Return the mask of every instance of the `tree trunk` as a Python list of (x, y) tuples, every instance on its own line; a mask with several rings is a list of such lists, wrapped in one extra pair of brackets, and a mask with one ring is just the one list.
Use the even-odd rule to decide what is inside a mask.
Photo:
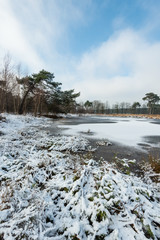
[(20, 104), (18, 112), (19, 114), (23, 114), (23, 109), (25, 101), (27, 97), (27, 96), (31, 90), (30, 87), (26, 92), (23, 98), (21, 103)]

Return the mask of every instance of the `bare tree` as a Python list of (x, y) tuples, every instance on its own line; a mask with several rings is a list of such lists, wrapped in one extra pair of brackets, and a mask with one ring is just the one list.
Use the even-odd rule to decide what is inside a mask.
[(104, 113), (105, 108), (105, 104), (98, 100), (94, 100), (96, 101), (93, 101), (93, 107), (94, 113)]
[(125, 102), (121, 102), (119, 105), (120, 110), (121, 108), (121, 112), (123, 115), (125, 107)]
[(118, 114), (119, 112), (119, 103), (118, 102), (116, 103), (112, 106), (114, 113)]
[(13, 66), (11, 62), (11, 56), (8, 54), (7, 53), (4, 57), (3, 61), (3, 65), (2, 70), (0, 75), (0, 79), (1, 97), (1, 110), (4, 111), (9, 111), (9, 104), (13, 102), (11, 100), (12, 96), (13, 82), (14, 77)]

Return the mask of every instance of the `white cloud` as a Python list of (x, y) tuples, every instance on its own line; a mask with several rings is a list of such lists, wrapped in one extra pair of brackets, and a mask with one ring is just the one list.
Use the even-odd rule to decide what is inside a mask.
[(13, 58), (27, 65), (30, 71), (37, 71), (43, 68), (55, 69), (59, 70), (61, 64), (66, 61), (66, 56), (63, 57), (62, 51), (66, 48), (69, 40), (68, 37), (68, 27), (77, 23), (78, 22), (83, 22), (83, 3), (79, 4), (77, 8), (71, 0), (67, 1), (57, 0), (53, 1), (31, 0), (0, 0), (0, 31), (1, 35), (0, 40), (0, 58), (2, 59), (5, 53), (9, 51)]
[(21, 62), (30, 63), (28, 64), (34, 68), (35, 68), (39, 66), (41, 67), (43, 65), (43, 61), (39, 58), (37, 54), (30, 44), (27, 41), (23, 34), (22, 26), (17, 20), (11, 8), (8, 0), (2, 1), (4, 0), (0, 0), (0, 30), (1, 34), (0, 41), (0, 45), (1, 53), (4, 54), (0, 56), (1, 58), (3, 57), (5, 52), (9, 51), (15, 58), (20, 59), (23, 61)]
[(77, 67), (73, 75), (75, 79), (78, 79), (74, 85), (76, 90), (81, 92), (81, 99), (84, 100), (90, 99), (91, 100), (97, 99), (105, 101), (108, 100), (112, 103), (119, 101), (133, 102), (134, 101), (141, 101), (142, 97), (148, 92), (152, 91), (159, 94), (160, 89), (159, 87), (159, 73), (160, 51), (160, 43), (151, 43), (147, 42), (140, 33), (130, 29), (126, 29), (115, 34), (107, 41), (103, 43), (98, 47), (89, 52), (85, 53), (77, 65)]

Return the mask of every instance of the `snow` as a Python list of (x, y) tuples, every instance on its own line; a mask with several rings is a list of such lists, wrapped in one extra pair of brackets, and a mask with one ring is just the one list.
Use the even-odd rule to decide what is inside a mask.
[[(106, 162), (101, 161), (97, 162), (92, 159), (91, 150), (88, 140), (82, 137), (76, 136), (51, 136), (47, 129), (54, 124), (51, 119), (41, 118), (35, 118), (31, 116), (26, 116), (6, 115), (7, 122), (0, 122), (0, 131), (4, 133), (0, 138), (0, 238), (5, 240), (22, 239), (54, 240), (63, 239), (86, 239), (124, 240), (129, 239), (131, 240), (160, 239), (160, 233), (159, 229), (160, 223), (160, 196), (158, 183), (154, 182), (146, 175), (145, 180), (131, 175), (126, 175), (119, 172)], [(124, 165), (129, 163), (128, 159), (123, 159)]]
[[(160, 136), (160, 124), (153, 124), (153, 120), (151, 121), (147, 119), (142, 119), (128, 118), (122, 119), (124, 118), (116, 118), (116, 122), (114, 118), (94, 117), (92, 118), (101, 119), (107, 119), (111, 121), (110, 123), (93, 123), (89, 124), (69, 125), (60, 125), (59, 127), (65, 129), (64, 133), (70, 135), (77, 135), (90, 132), (95, 134), (90, 135), (88, 134), (89, 139), (90, 138), (95, 138), (99, 139), (103, 138), (104, 139), (108, 139), (112, 141), (118, 142), (125, 145), (133, 146), (137, 146), (138, 143), (146, 143), (145, 139), (142, 137), (149, 136)], [(160, 147), (160, 143), (158, 143), (156, 147)]]

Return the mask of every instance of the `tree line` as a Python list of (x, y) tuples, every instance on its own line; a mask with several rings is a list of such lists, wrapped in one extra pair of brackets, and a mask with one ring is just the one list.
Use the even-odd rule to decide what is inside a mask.
[(37, 73), (34, 73), (30, 75), (26, 74), (22, 77), (21, 70), (21, 64), (15, 67), (12, 63), (10, 55), (6, 54), (3, 60), (2, 66), (0, 69), (0, 112), (9, 112), (21, 114), (26, 113), (32, 113), (36, 116), (37, 114), (60, 113), (86, 113), (117, 114), (121, 113), (136, 114), (160, 114), (160, 96), (152, 92), (146, 93), (142, 99), (145, 103), (141, 105), (138, 101), (131, 104), (127, 102), (116, 103), (110, 106), (108, 102), (104, 103), (98, 100), (92, 101), (87, 100), (86, 102), (77, 104), (76, 100), (80, 95), (80, 93), (75, 93), (73, 89), (65, 91), (62, 91), (61, 87), (62, 83), (54, 81), (55, 75), (43, 69)]
[(26, 113), (34, 113), (35, 117), (38, 114), (58, 113), (62, 113), (75, 112), (77, 104), (76, 102), (76, 98), (79, 97), (80, 93), (75, 93), (73, 89), (65, 91), (62, 91), (61, 87), (62, 83), (54, 81), (55, 75), (43, 69), (37, 73), (34, 73), (30, 75), (21, 76), (21, 69), (20, 64), (16, 67), (12, 64), (10, 54), (6, 54), (3, 60), (2, 66), (0, 70), (0, 112), (9, 112), (21, 114)]
[(137, 101), (132, 104), (131, 104), (127, 102), (116, 103), (111, 106), (109, 105), (108, 101), (105, 103), (98, 100), (92, 101), (87, 100), (87, 101), (83, 103), (83, 102), (80, 103), (77, 110), (80, 113), (91, 113), (110, 114), (160, 114), (160, 103), (159, 105), (160, 100), (160, 96), (152, 92), (148, 92), (150, 93), (146, 93), (144, 97), (141, 99), (145, 102), (143, 104), (139, 104), (141, 103)]

